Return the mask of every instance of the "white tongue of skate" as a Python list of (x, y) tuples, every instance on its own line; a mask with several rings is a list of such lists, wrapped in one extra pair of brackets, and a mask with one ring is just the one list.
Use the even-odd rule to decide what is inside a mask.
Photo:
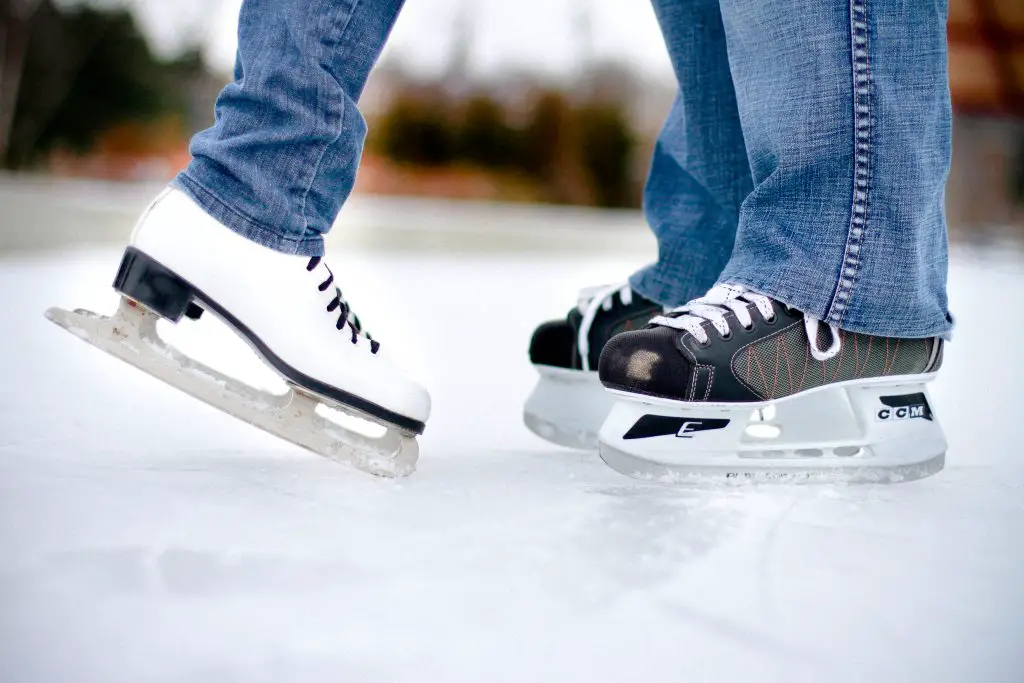
[[(748, 304), (754, 304), (763, 319), (767, 321), (775, 319), (775, 311), (770, 298), (733, 283), (725, 283), (714, 287), (704, 296), (670, 311), (668, 315), (655, 317), (650, 323), (690, 332), (702, 345), (708, 343), (709, 338), (703, 323), (710, 322), (722, 338), (730, 338), (732, 333), (725, 315), (731, 311), (743, 328), (750, 328), (753, 323)], [(833, 343), (824, 351), (819, 349), (817, 341), (820, 322), (817, 318), (804, 314), (804, 322), (811, 354), (816, 360), (825, 361), (837, 355), (841, 347), (841, 340), (837, 326), (829, 325)]]

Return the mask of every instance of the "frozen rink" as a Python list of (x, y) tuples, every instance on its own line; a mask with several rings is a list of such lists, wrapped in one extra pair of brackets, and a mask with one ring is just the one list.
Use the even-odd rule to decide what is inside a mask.
[[(950, 285), (959, 327), (931, 396), (951, 442), (945, 471), (921, 482), (887, 486), (672, 487), (629, 480), (604, 467), (595, 454), (565, 451), (533, 437), (521, 424), (521, 407), (536, 378), (525, 356), (529, 335), (539, 319), (564, 315), (580, 286), (618, 280), (645, 259), (643, 247), (591, 258), (542, 253), (341, 252), (332, 259), (340, 284), (373, 335), (406, 360), (433, 392), (434, 415), (421, 442), (420, 471), (405, 481), (379, 480), (304, 452), (222, 415), (75, 339), (42, 318), (49, 305), (112, 311), (116, 300), (108, 289), (121, 251), (114, 246), (0, 256), (3, 380), (0, 384), (0, 681), (7, 683), (275, 682), (455, 682), (927, 681), (1024, 681), (1024, 460), (1019, 433), (1024, 366), (1020, 356), (1022, 260), (1004, 248), (956, 250)], [(258, 379), (221, 330), (202, 328), (208, 318), (176, 333), (182, 348)]]

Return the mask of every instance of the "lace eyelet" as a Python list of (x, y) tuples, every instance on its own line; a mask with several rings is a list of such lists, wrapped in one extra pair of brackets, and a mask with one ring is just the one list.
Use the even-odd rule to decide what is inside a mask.
[(727, 333), (728, 334), (720, 335), (722, 334), (719, 335), (722, 340), (729, 340), (733, 337), (733, 333), (730, 329)]
[(773, 325), (777, 323), (778, 319), (778, 315), (773, 315), (769, 318), (764, 318), (764, 323), (768, 325)]
[[(690, 335), (700, 348), (708, 348), (711, 344), (710, 336), (703, 342), (694, 335)], [(680, 344), (685, 344), (686, 340), (686, 335), (682, 335), (680, 338)]]
[(754, 332), (756, 327), (754, 323), (752, 322), (750, 326), (744, 326), (742, 325), (740, 326), (744, 333), (749, 334), (750, 334)]

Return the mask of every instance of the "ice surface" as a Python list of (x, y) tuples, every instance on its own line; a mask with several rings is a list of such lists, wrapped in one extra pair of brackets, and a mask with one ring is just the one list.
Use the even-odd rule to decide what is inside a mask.
[[(947, 469), (936, 477), (905, 485), (716, 488), (671, 487), (632, 481), (604, 468), (595, 455), (558, 449), (535, 438), (521, 425), (521, 406), (535, 379), (524, 349), (538, 319), (564, 314), (582, 285), (614, 281), (639, 264), (629, 256), (589, 261), (543, 256), (346, 254), (335, 267), (338, 280), (373, 334), (418, 373), (432, 391), (436, 411), (421, 442), (420, 471), (407, 481), (381, 481), (304, 452), (217, 413), (75, 339), (42, 318), (48, 305), (113, 310), (109, 288), (119, 251), (100, 249), (0, 260), (2, 381), (0, 385), (0, 682), (45, 682), (416, 681), (581, 681), (1024, 681), (1024, 461), (1019, 438), (1024, 320), (1018, 312), (1024, 274), (1013, 258), (961, 250), (954, 259), (952, 294), (959, 327), (932, 395), (950, 441)], [(180, 347), (250, 379), (260, 372), (224, 335), (199, 323), (173, 330)]]

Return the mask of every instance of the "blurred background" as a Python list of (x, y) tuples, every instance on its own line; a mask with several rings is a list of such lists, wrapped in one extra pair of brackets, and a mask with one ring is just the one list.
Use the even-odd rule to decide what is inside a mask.
[[(522, 426), (522, 405), (537, 380), (526, 351), (537, 323), (564, 315), (583, 286), (620, 280), (657, 254), (638, 205), (650, 148), (674, 94), (671, 70), (650, 4), (620, 0), (410, 0), (360, 104), (371, 128), (356, 191), (327, 239), (332, 268), (368, 330), (430, 390), (433, 407), (417, 475), (396, 485), (369, 479), (234, 421), (63, 333), (41, 315), (51, 305), (112, 312), (118, 298), (109, 285), (137, 214), (188, 159), (188, 137), (212, 121), (214, 99), (232, 71), (239, 0), (0, 0), (0, 567), (0, 679), (1, 683), (183, 681), (337, 681), (487, 681), (1014, 681), (1024, 669), (1024, 543), (1024, 472), (1019, 431), (1024, 365), (992, 341), (1024, 337), (1024, 320), (1008, 304), (1024, 291), (1024, 0), (950, 0), (950, 71), (956, 107), (955, 162), (947, 192), (952, 242), (949, 292), (958, 327), (931, 395), (949, 439), (948, 465), (942, 475), (897, 487), (678, 488), (630, 480), (604, 468), (594, 454), (552, 448)], [(186, 354), (264, 389), (281, 383), (232, 332), (208, 315), (197, 324), (167, 325), (160, 333)]]
[[(513, 5), (496, 0), (435, 0), (408, 4), (360, 104), (371, 128), (356, 190), (359, 195), (420, 197), (627, 209), (638, 208), (649, 152), (674, 93), (673, 77), (651, 8), (608, 0), (523, 0)], [(0, 0), (0, 187), (7, 204), (55, 179), (82, 178), (108, 182), (87, 185), (89, 194), (104, 193), (133, 213), (154, 184), (166, 181), (187, 163), (189, 135), (211, 123), (213, 102), (232, 70), (238, 0)], [(947, 195), (953, 236), (983, 240), (1024, 231), (1024, 4), (1018, 0), (950, 0), (950, 73), (956, 110), (955, 161)], [(5, 229), (0, 244), (30, 247), (34, 242)], [(145, 192), (124, 194), (125, 184), (147, 187)], [(62, 190), (86, 187), (79, 183), (59, 182)], [(532, 21), (542, 11), (545, 22)]]

